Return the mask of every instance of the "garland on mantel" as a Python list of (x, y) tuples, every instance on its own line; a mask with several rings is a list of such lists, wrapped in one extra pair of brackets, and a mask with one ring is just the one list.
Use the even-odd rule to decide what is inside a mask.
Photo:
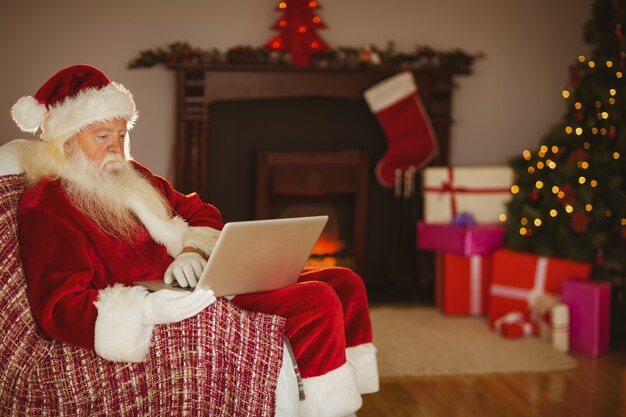
[[(434, 68), (445, 68), (455, 72), (469, 72), (474, 61), (484, 57), (483, 53), (470, 54), (458, 49), (447, 51), (439, 51), (425, 46), (417, 47), (414, 53), (399, 53), (395, 51), (394, 45), (391, 41), (384, 50), (370, 45), (366, 45), (360, 48), (348, 47), (339, 47), (331, 51), (321, 52), (316, 52), (311, 55), (311, 66), (317, 68), (356, 68), (397, 67), (409, 69)], [(214, 47), (207, 50), (192, 46), (187, 42), (175, 42), (164, 48), (158, 48), (141, 51), (138, 56), (128, 64), (128, 68), (147, 68), (162, 64), (246, 65), (259, 65), (292, 66), (292, 61), (289, 52), (269, 51), (263, 47), (238, 46), (228, 49), (225, 53)]]

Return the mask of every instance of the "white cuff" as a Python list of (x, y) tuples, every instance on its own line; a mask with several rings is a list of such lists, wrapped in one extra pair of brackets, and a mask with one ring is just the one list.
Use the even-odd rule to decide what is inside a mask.
[(377, 349), (372, 343), (367, 343), (356, 346), (346, 348), (346, 356), (347, 360), (355, 369), (357, 382), (360, 394), (364, 394), (379, 392), (379, 378), (376, 355)]
[(375, 113), (389, 107), (399, 101), (416, 93), (417, 87), (412, 73), (408, 71), (404, 71), (369, 88), (364, 93), (365, 99), (372, 112)]
[(183, 238), (183, 247), (193, 247), (202, 250), (206, 255), (210, 255), (212, 252), (220, 234), (220, 231), (209, 227), (202, 227), (194, 226), (188, 228)]
[(125, 362), (141, 362), (146, 358), (149, 352), (152, 333), (154, 326), (143, 324), (143, 302), (148, 293), (145, 288), (140, 286), (126, 287), (116, 283), (113, 287), (108, 287), (99, 291), (98, 299), (94, 304), (98, 310), (98, 314), (95, 325), (94, 343), (96, 353), (107, 360)]
[(362, 405), (362, 399), (358, 391), (355, 376), (354, 368), (347, 362), (341, 366), (323, 375), (315, 377), (303, 378), (303, 387), (306, 400), (300, 401), (298, 417), (344, 417), (357, 411)]

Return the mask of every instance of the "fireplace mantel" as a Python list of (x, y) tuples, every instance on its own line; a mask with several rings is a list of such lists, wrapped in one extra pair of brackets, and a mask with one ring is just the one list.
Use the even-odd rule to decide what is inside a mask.
[[(246, 100), (309, 97), (328, 97), (361, 100), (365, 89), (397, 73), (401, 69), (299, 69), (288, 67), (254, 66), (244, 65), (230, 66), (175, 64), (168, 67), (177, 73), (177, 127), (175, 147), (175, 185), (182, 192), (198, 192), (202, 198), (207, 198), (208, 192), (207, 176), (209, 159), (208, 141), (210, 117), (209, 106), (215, 102), (229, 100)], [(454, 87), (453, 77), (461, 74), (445, 69), (424, 69), (413, 71), (418, 87), (418, 92), (431, 118), (439, 144), (439, 154), (434, 164), (447, 164), (449, 152), (449, 133), (452, 122), (451, 115), (452, 92)]]

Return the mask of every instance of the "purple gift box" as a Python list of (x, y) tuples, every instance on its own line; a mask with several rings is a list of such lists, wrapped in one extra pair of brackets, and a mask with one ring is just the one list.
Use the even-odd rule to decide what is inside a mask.
[(586, 353), (593, 356), (597, 356), (609, 351), (610, 339), (611, 284), (605, 282), (572, 279), (562, 282), (562, 301), (570, 307), (570, 344), (571, 350)]
[(505, 234), (505, 229), (503, 225), (479, 225), (463, 226), (451, 224), (442, 224), (426, 223), (422, 221), (418, 222), (417, 239), (417, 247), (424, 250), (443, 251), (465, 256), (476, 255), (489, 255), (495, 250), (503, 246)]

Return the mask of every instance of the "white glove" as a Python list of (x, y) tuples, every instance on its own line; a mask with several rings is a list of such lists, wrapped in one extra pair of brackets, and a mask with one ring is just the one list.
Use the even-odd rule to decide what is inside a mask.
[(174, 323), (184, 320), (197, 314), (217, 300), (212, 290), (196, 289), (192, 292), (163, 289), (149, 294), (143, 301), (143, 320), (145, 325)]
[(199, 254), (192, 252), (184, 252), (177, 256), (173, 262), (169, 266), (165, 272), (164, 277), (164, 282), (167, 284), (172, 284), (175, 278), (181, 287), (185, 287), (189, 286), (195, 288), (204, 268), (206, 261)]

